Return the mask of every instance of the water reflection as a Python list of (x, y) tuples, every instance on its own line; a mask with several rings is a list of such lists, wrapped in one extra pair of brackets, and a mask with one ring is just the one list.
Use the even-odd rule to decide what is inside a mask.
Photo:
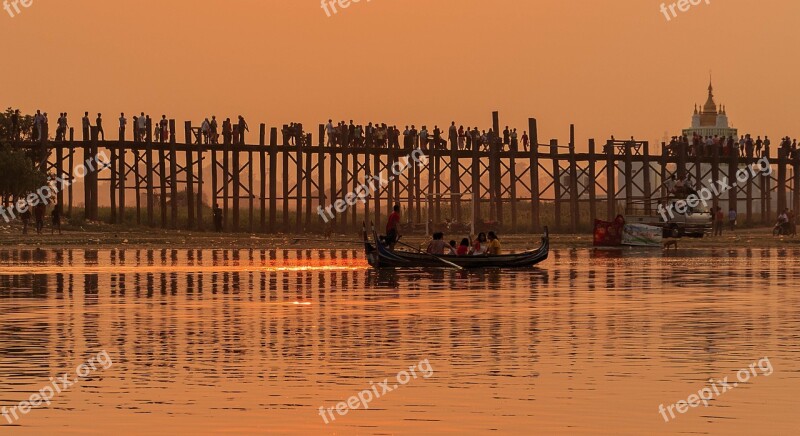
[[(0, 372), (2, 405), (11, 406), (28, 396), (50, 378), (74, 367), (85, 357), (107, 349), (117, 366), (63, 396), (47, 410), (36, 410), (19, 422), (21, 431), (60, 430), (64, 420), (81, 416), (85, 423), (111, 430), (113, 422), (135, 423), (141, 414), (157, 417), (158, 425), (205, 432), (235, 427), (249, 432), (324, 433), (505, 432), (542, 425), (556, 433), (591, 429), (591, 423), (577, 417), (620, 414), (602, 404), (612, 397), (627, 405), (626, 420), (657, 424), (654, 407), (665, 398), (676, 401), (704, 382), (769, 354), (784, 384), (747, 387), (794, 402), (781, 396), (780, 386), (797, 389), (798, 296), (791, 290), (800, 275), (797, 249), (681, 250), (677, 252), (556, 250), (543, 268), (511, 271), (370, 270), (358, 250), (178, 250), (174, 249), (64, 250), (0, 250)], [(437, 375), (386, 398), (375, 410), (342, 418), (336, 428), (324, 426), (315, 414), (318, 407), (346, 397), (426, 357)], [(693, 423), (703, 429), (745, 430), (728, 423), (740, 419), (731, 403), (712, 412), (700, 411), (662, 431)], [(109, 422), (88, 420), (93, 408), (101, 409)], [(641, 391), (640, 382), (651, 380), (650, 392)], [(748, 398), (730, 395), (733, 405)], [(775, 424), (791, 426), (793, 422), (777, 419)]]

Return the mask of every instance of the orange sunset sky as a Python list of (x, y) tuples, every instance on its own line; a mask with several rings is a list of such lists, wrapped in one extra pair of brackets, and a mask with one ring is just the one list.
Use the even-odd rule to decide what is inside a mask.
[(76, 126), (83, 111), (104, 112), (111, 127), (120, 111), (199, 122), (206, 116), (232, 117), (242, 113), (252, 126), (262, 122), (272, 126), (298, 120), (311, 127), (330, 118), (403, 124), (457, 124), (490, 126), (492, 110), (500, 110), (501, 122), (526, 130), (528, 117), (539, 118), (541, 143), (553, 138), (567, 141), (569, 123), (576, 123), (579, 150), (585, 148), (587, 138), (605, 139), (612, 135), (656, 141), (689, 125), (693, 104), (705, 102), (709, 71), (713, 71), (716, 101), (726, 105), (731, 122), (742, 133), (800, 136), (794, 122), (800, 117), (800, 91), (797, 87), (800, 3), (796, 0), (715, 0), (695, 6), (667, 22), (658, 0), (574, 1), (552, 0), (362, 0), (328, 18), (317, 0), (36, 0), (14, 17), (0, 9), (0, 35), (3, 51), (1, 106), (49, 112), (52, 121), (60, 111), (69, 111), (71, 126)]

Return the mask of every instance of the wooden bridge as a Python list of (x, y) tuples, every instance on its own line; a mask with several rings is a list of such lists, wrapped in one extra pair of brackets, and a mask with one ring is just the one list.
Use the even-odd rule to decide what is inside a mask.
[[(83, 181), (86, 219), (98, 220), (100, 200), (110, 205), (109, 223), (139, 224), (170, 229), (211, 230), (210, 206), (218, 203), (224, 212), (226, 231), (275, 232), (322, 231), (326, 226), (317, 211), (343, 198), (373, 174), (391, 175), (392, 164), (410, 156), (411, 149), (372, 147), (336, 147), (324, 145), (325, 126), (320, 125), (316, 146), (310, 133), (300, 145), (279, 144), (279, 128), (260, 125), (257, 144), (246, 144), (246, 135), (234, 134), (232, 144), (206, 144), (189, 121), (184, 124), (184, 142), (176, 143), (176, 121), (169, 120), (169, 142), (154, 142), (150, 118), (144, 140), (128, 141), (122, 129), (117, 140), (100, 141), (94, 127), (88, 137), (76, 140), (71, 128), (65, 141), (17, 142), (16, 147), (45, 147), (47, 157), (41, 166), (67, 180), (73, 177), (70, 169), (102, 151), (111, 161), (106, 171), (88, 173)], [(555, 139), (540, 144), (536, 119), (528, 119), (531, 147), (526, 150), (509, 150), (500, 146), (462, 150), (452, 147), (424, 150), (427, 159), (392, 178), (388, 185), (372, 194), (367, 200), (335, 216), (329, 225), (341, 232), (358, 231), (363, 220), (383, 223), (395, 202), (403, 205), (403, 220), (423, 225), (429, 219), (435, 228), (446, 220), (480, 223), (484, 221), (505, 232), (539, 232), (545, 224), (554, 230), (574, 232), (589, 228), (592, 218), (611, 219), (640, 205), (644, 213), (652, 213), (667, 190), (661, 182), (674, 174), (680, 178), (690, 172), (696, 180), (736, 179), (736, 171), (754, 162), (735, 156), (721, 156), (717, 149), (707, 157), (691, 156), (684, 147), (672, 154), (663, 146), (654, 155), (648, 141), (607, 141), (599, 151), (593, 139), (588, 142), (588, 153), (576, 153), (574, 126), (570, 126), (570, 141), (564, 146)], [(756, 177), (713, 199), (713, 204), (738, 209), (741, 221), (767, 223), (773, 220), (772, 197), (777, 196), (777, 209), (800, 206), (800, 163), (779, 153), (770, 176)], [(57, 196), (68, 215), (75, 205), (73, 184)], [(500, 126), (498, 112), (493, 112), (493, 130), (498, 133)], [(212, 192), (210, 204), (203, 202), (203, 193)]]

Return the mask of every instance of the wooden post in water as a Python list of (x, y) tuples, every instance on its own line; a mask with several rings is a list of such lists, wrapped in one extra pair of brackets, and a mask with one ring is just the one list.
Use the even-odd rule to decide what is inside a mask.
[[(282, 228), (284, 233), (289, 233), (291, 229), (289, 221), (289, 180), (288, 176), (289, 172), (289, 146), (287, 140), (284, 140), (284, 143), (281, 148), (282, 158)], [(288, 126), (284, 125), (284, 131), (288, 130)]]
[(537, 120), (534, 118), (529, 118), (530, 144), (530, 180), (531, 202), (531, 232), (539, 232), (541, 228), (540, 219), (540, 197), (539, 174), (538, 139), (538, 131)]
[(554, 211), (554, 228), (557, 232), (561, 231), (561, 198), (562, 194), (561, 189), (561, 171), (558, 152), (558, 143), (557, 139), (552, 139), (550, 142), (550, 150), (553, 168)]
[(643, 150), (642, 162), (643, 166), (642, 175), (643, 173), (643, 186), (645, 203), (644, 204), (644, 211), (646, 215), (650, 215), (652, 212), (652, 206), (651, 202), (653, 193), (652, 192), (650, 158), (649, 152), (650, 154), (649, 142), (645, 141), (642, 146)]
[[(315, 223), (312, 223), (312, 204), (313, 198), (312, 194), (313, 182), (313, 162), (312, 143), (313, 138), (311, 133), (308, 133), (306, 140), (305, 163), (305, 217), (304, 222), (305, 224), (304, 231), (309, 231)], [(317, 168), (319, 172), (319, 167), (317, 167)]]
[[(64, 162), (63, 151), (64, 153), (64, 146), (63, 142), (56, 145), (56, 175), (60, 180), (63, 178), (64, 170), (63, 166)], [(64, 214), (64, 195), (63, 191), (64, 183), (62, 183), (57, 185), (57, 189), (56, 200), (57, 204), (61, 207), (61, 213)], [(112, 185), (112, 189), (114, 189)]]
[[(319, 207), (325, 208), (326, 190), (325, 175), (326, 161), (325, 163), (326, 155), (324, 149), (324, 126), (320, 125), (317, 153), (318, 199)], [(310, 226), (320, 222), (321, 217), (316, 213), (311, 215), (312, 221), (308, 224)], [(335, 161), (332, 155), (330, 160)], [(335, 173), (331, 170), (332, 177)]]
[(579, 223), (579, 210), (577, 166), (575, 148), (575, 133), (574, 124), (570, 124), (569, 162), (569, 168), (570, 182), (569, 186), (570, 198), (570, 229), (571, 233), (576, 233)]
[[(373, 205), (374, 222), (379, 229), (381, 225), (381, 195), (384, 188), (380, 182), (380, 178), (373, 178), (372, 181), (366, 181), (372, 183), (375, 188), (374, 192), (372, 193)], [(374, 165), (372, 175), (376, 177), (380, 175), (381, 167), (380, 169), (381, 161), (380, 153), (376, 151), (374, 154), (373, 159)]]
[(70, 151), (68, 161), (68, 172), (67, 176), (70, 183), (68, 187), (68, 213), (70, 217), (72, 217), (73, 205), (73, 189), (74, 179), (73, 181), (74, 173), (74, 156), (75, 152), (74, 137), (74, 128), (70, 128), (70, 134), (69, 145)]
[(784, 148), (779, 148), (778, 151), (777, 192), (777, 210), (779, 214), (787, 208), (787, 156)]
[(154, 213), (154, 181), (153, 166), (152, 119), (147, 115), (146, 122), (146, 154), (145, 158), (146, 162), (146, 175), (147, 215), (147, 220), (148, 226), (153, 227), (155, 226)]
[[(729, 209), (732, 209), (738, 212), (738, 200), (739, 184), (737, 180), (738, 164), (738, 153), (735, 149), (731, 150), (731, 154), (729, 158), (728, 175), (729, 183), (732, 188), (728, 192), (729, 198), (728, 196)], [(746, 184), (750, 185), (749, 179)]]
[[(197, 171), (196, 208), (197, 230), (201, 231), (205, 230), (203, 214), (203, 193), (204, 183), (203, 179), (204, 165), (204, 153), (207, 147), (211, 148), (208, 144), (204, 144), (202, 139), (197, 147)], [(193, 168), (193, 163), (191, 160), (193, 153), (189, 151), (190, 160), (187, 164), (188, 168)], [(193, 177), (193, 172), (189, 170), (187, 176)], [(192, 204), (190, 201), (189, 205), (189, 209), (192, 210)], [(194, 226), (190, 225), (190, 229)]]
[(240, 180), (241, 171), (240, 162), (240, 150), (243, 146), (244, 132), (236, 125), (234, 128), (234, 139), (231, 151), (232, 188), (232, 214), (233, 232), (240, 232), (240, 201), (241, 197), (240, 188), (241, 185)]
[(629, 141), (625, 141), (624, 146), (625, 187), (625, 213), (632, 213), (634, 180), (633, 173), (632, 158), (633, 148), (635, 144), (632, 139)]
[[(193, 145), (192, 140), (192, 125), (191, 121), (186, 121), (184, 125), (184, 131), (186, 148), (185, 153), (185, 164), (186, 190), (188, 219), (187, 222), (187, 229), (192, 230), (194, 227), (194, 199), (193, 166), (193, 154), (191, 150)], [(198, 223), (198, 228), (202, 228), (202, 221)], [(202, 148), (202, 143), (197, 146)]]
[(296, 165), (295, 170), (296, 177), (295, 186), (295, 227), (294, 231), (298, 233), (303, 231), (302, 223), (303, 211), (303, 200), (304, 184), (303, 161), (304, 163), (302, 147), (298, 141), (295, 150), (295, 161)]
[[(341, 147), (341, 157), (342, 161), (341, 166), (341, 188), (340, 190), (341, 194), (339, 198), (335, 197), (331, 198), (331, 204), (335, 204), (335, 200), (344, 199), (345, 195), (350, 191), (348, 183), (349, 179), (349, 167), (348, 163), (349, 149), (348, 147)], [(340, 213), (336, 213), (337, 219), (340, 219), (339, 224), (339, 228), (340, 232), (345, 232), (347, 229), (348, 216), (347, 211)], [(336, 152), (335, 144), (332, 148), (332, 153)]]
[(613, 221), (616, 217), (617, 212), (616, 209), (616, 185), (615, 181), (616, 175), (615, 152), (615, 145), (612, 140), (608, 140), (606, 144), (606, 165), (607, 187), (607, 221)]
[(274, 233), (277, 229), (277, 144), (278, 132), (276, 127), (270, 128), (269, 173), (269, 232)]
[[(720, 158), (719, 151), (721, 150), (716, 146), (712, 146), (711, 165), (711, 177), (714, 183), (720, 178), (719, 164)], [(720, 199), (718, 195), (712, 194), (712, 202), (713, 211), (716, 211), (716, 207), (719, 207)], [(735, 191), (737, 189), (735, 180), (728, 180), (732, 187), (731, 191)], [(704, 185), (701, 174), (701, 177), (697, 179), (697, 189)], [(715, 192), (712, 188), (712, 193)]]
[[(109, 146), (108, 148), (111, 154), (110, 169), (110, 184), (109, 188), (110, 206), (110, 224), (117, 224), (117, 205), (116, 200), (117, 192), (116, 188), (117, 182), (117, 147), (121, 148), (122, 139), (117, 141), (116, 147)], [(57, 146), (57, 155), (60, 147), (61, 146)]]
[[(326, 201), (320, 203), (323, 209), (334, 204), (337, 198), (337, 194), (339, 187), (337, 177), (337, 158), (335, 148), (331, 147), (329, 151), (330, 155), (330, 193)], [(338, 224), (338, 214), (335, 209), (331, 209), (331, 214), (325, 214), (330, 221), (329, 228), (334, 229)], [(325, 154), (324, 137), (325, 126), (322, 124), (319, 125), (319, 133), (320, 153)], [(322, 184), (320, 187), (321, 194), (324, 190)]]
[[(161, 229), (167, 229), (167, 176), (166, 157), (164, 145), (165, 145), (166, 140), (162, 137), (159, 142), (158, 147), (158, 154), (159, 160), (158, 164), (159, 180), (159, 191), (160, 199), (159, 203), (161, 224)], [(159, 124), (159, 130), (164, 131)]]
[(495, 205), (496, 220), (502, 224), (505, 218), (503, 211), (503, 199), (501, 193), (501, 188), (502, 184), (501, 175), (500, 152), (504, 146), (503, 139), (500, 129), (499, 116), (499, 111), (494, 111), (492, 115), (494, 132), (495, 144), (490, 144), (490, 150), (492, 154), (490, 154), (490, 177), (494, 182), (494, 189), (492, 190), (496, 206)]
[(169, 161), (170, 165), (169, 170), (171, 208), (171, 229), (178, 229), (178, 193), (177, 170), (177, 148), (176, 144), (177, 140), (176, 129), (176, 123), (174, 119), (169, 119), (170, 140)]
[(590, 228), (593, 228), (593, 220), (597, 219), (596, 189), (597, 185), (596, 178), (596, 150), (595, 139), (589, 139), (589, 146), (588, 170), (589, 185), (588, 189), (589, 203), (589, 213), (590, 211), (589, 222)]
[(248, 166), (248, 231), (253, 234), (254, 231), (254, 204), (255, 196), (253, 160), (253, 152), (252, 147), (248, 147), (247, 151), (248, 159), (247, 168)]
[(259, 157), (260, 193), (260, 199), (259, 203), (260, 209), (260, 232), (264, 233), (268, 231), (267, 224), (267, 207), (266, 168), (266, 124), (260, 124), (259, 141)]
[[(771, 224), (772, 220), (772, 204), (771, 200), (772, 196), (771, 191), (771, 177), (772, 176), (768, 175), (762, 178), (764, 182), (765, 208), (765, 213), (762, 219), (765, 225)], [(764, 151), (764, 155), (771, 164), (771, 151), (769, 147), (765, 147)]]
[(792, 205), (792, 209), (796, 216), (800, 207), (800, 157), (795, 157), (791, 160), (792, 172), (792, 182), (793, 180), (792, 196), (793, 200)]

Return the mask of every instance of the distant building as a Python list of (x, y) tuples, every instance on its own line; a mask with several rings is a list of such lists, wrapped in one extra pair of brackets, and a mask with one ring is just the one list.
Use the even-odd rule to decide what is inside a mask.
[(703, 138), (716, 136), (723, 137), (731, 137), (738, 138), (738, 130), (730, 127), (726, 111), (724, 106), (720, 106), (719, 112), (714, 100), (713, 87), (710, 80), (708, 90), (708, 97), (706, 102), (698, 112), (698, 105), (695, 105), (691, 128), (683, 129), (683, 135), (691, 139), (695, 133)]

